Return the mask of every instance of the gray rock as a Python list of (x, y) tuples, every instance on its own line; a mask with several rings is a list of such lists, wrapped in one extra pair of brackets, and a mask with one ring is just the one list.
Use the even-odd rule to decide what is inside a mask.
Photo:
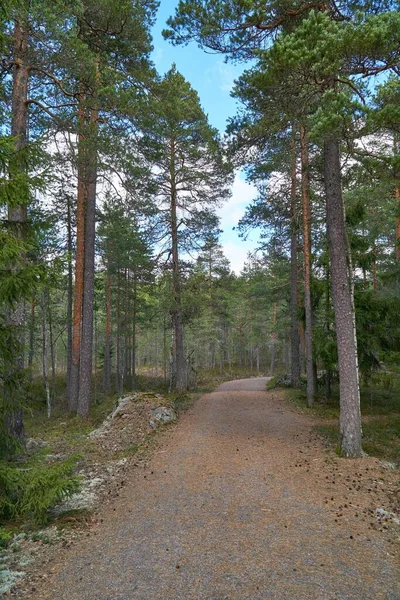
[(33, 453), (37, 451), (41, 448), (48, 446), (48, 443), (43, 440), (39, 438), (28, 438), (25, 445), (28, 453)]
[(157, 427), (157, 425), (170, 423), (176, 421), (177, 415), (173, 408), (169, 407), (162, 406), (157, 408), (152, 411), (152, 416), (150, 420), (150, 426), (153, 428)]

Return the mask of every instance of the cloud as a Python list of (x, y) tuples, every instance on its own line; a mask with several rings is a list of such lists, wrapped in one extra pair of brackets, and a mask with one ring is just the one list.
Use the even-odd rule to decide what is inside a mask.
[(257, 232), (246, 241), (240, 238), (237, 231), (233, 231), (233, 227), (236, 227), (239, 221), (244, 215), (246, 207), (250, 204), (257, 194), (256, 188), (245, 181), (241, 173), (237, 173), (232, 187), (232, 196), (217, 212), (221, 220), (221, 228), (224, 232), (221, 236), (221, 242), (225, 256), (230, 260), (232, 270), (239, 274), (242, 269), (247, 257), (248, 252), (254, 251), (257, 245), (255, 240), (258, 236)]
[(229, 64), (226, 64), (221, 58), (214, 66), (206, 71), (206, 75), (208, 79), (208, 83), (212, 85), (217, 84), (222, 91), (226, 92), (230, 92), (233, 88), (235, 79), (237, 78), (239, 74), (238, 69)]
[(232, 194), (230, 198), (222, 207), (217, 210), (217, 213), (221, 220), (221, 226), (224, 231), (231, 229), (237, 225), (239, 221), (244, 215), (246, 207), (250, 204), (257, 195), (257, 191), (255, 187), (245, 181), (240, 173), (237, 173), (232, 187)]

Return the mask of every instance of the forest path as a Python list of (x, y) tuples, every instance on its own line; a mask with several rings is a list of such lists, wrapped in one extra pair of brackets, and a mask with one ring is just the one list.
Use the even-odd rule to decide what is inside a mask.
[(103, 510), (103, 519), (90, 536), (63, 553), (54, 573), (31, 597), (55, 600), (304, 600), (394, 600), (400, 598), (399, 580), (392, 548), (380, 532), (368, 528), (354, 502), (372, 497), (362, 490), (352, 497), (354, 509), (338, 519), (334, 501), (340, 502), (345, 489), (338, 477), (364, 469), (363, 461), (344, 461), (326, 454), (321, 443), (311, 431), (309, 417), (294, 411), (283, 398), (282, 392), (265, 391), (266, 377), (225, 383), (214, 392), (203, 396), (166, 435), (145, 469), (133, 469), (132, 477), (115, 503)]

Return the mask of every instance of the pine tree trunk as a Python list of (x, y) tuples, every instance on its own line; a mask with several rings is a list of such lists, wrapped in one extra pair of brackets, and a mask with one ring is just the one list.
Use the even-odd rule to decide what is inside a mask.
[(103, 377), (103, 390), (105, 393), (109, 392), (111, 385), (111, 274), (107, 271), (106, 282), (106, 313), (105, 336), (104, 366)]
[(45, 289), (42, 294), (42, 307), (41, 305), (42, 313), (42, 362), (43, 378), (45, 390), (46, 398), (47, 418), (51, 418), (51, 401), (49, 384), (48, 373), (48, 367), (47, 324), (46, 320), (47, 306), (47, 297)]
[(32, 373), (35, 343), (35, 298), (32, 298), (31, 303), (30, 319), (29, 332), (29, 347), (28, 360), (29, 376), (32, 380), (33, 373)]
[(121, 390), (120, 386), (121, 382), (120, 369), (120, 337), (121, 333), (120, 312), (120, 273), (118, 269), (117, 274), (117, 286), (116, 309), (116, 355), (115, 378), (116, 390), (118, 394), (121, 394)]
[[(15, 140), (15, 157), (10, 169), (10, 178), (17, 177), (26, 171), (24, 152), (27, 142), (28, 118), (28, 111), (27, 107), (29, 74), (28, 55), (28, 7), (22, 7), (16, 17), (13, 34), (14, 52), (14, 64), (12, 77), (11, 122), (11, 135)], [(25, 316), (25, 304), (23, 300), (19, 300), (14, 308), (9, 311), (7, 320), (9, 326), (13, 329), (15, 337), (18, 343), (18, 355), (13, 358), (9, 368), (10, 381), (18, 379), (24, 368)], [(10, 389), (5, 385), (5, 399), (7, 406), (7, 413), (5, 419), (6, 427), (10, 436), (22, 443), (25, 439), (23, 416), (23, 411), (20, 404), (20, 389)], [(8, 212), (8, 220), (14, 234), (20, 240), (24, 239), (27, 216), (27, 204), (29, 195), (27, 187), (21, 193), (22, 201), (20, 205), (10, 206)]]
[(78, 113), (79, 124), (78, 149), (78, 175), (77, 198), (76, 229), (76, 243), (75, 276), (73, 312), (72, 337), (72, 356), (70, 372), (70, 379), (68, 387), (69, 392), (68, 399), (68, 407), (71, 412), (76, 412), (78, 407), (80, 359), (81, 351), (82, 327), (82, 314), (84, 287), (85, 245), (85, 222), (87, 189), (86, 172), (86, 142), (84, 134), (85, 130), (85, 117), (83, 105), (84, 99), (81, 98)]
[(340, 425), (341, 447), (342, 455), (350, 457), (356, 457), (361, 455), (361, 418), (357, 351), (351, 285), (349, 281), (346, 246), (346, 233), (344, 205), (341, 186), (341, 171), (339, 141), (333, 137), (325, 140), (324, 147), (324, 159), (327, 223), (327, 229), (330, 251), (333, 305), (334, 305), (338, 352), (339, 375), (340, 381)]
[(291, 333), (291, 379), (293, 387), (299, 387), (301, 370), (300, 361), (300, 344), (297, 301), (298, 293), (298, 251), (297, 196), (297, 169), (296, 142), (294, 136), (291, 142), (292, 165), (291, 167), (291, 269), (290, 292)]
[(396, 203), (396, 244), (395, 248), (396, 258), (400, 263), (400, 187), (396, 186), (394, 191), (394, 195)]
[(300, 126), (300, 133), (301, 154), (302, 176), (302, 186), (303, 238), (304, 276), (305, 324), (306, 322), (305, 333), (306, 365), (307, 389), (307, 403), (308, 407), (312, 407), (314, 401), (315, 391), (313, 357), (312, 307), (311, 294), (311, 213), (309, 189), (309, 162), (308, 139), (307, 133), (304, 126)]
[(187, 387), (186, 364), (184, 352), (183, 326), (182, 313), (181, 288), (178, 240), (177, 209), (177, 196), (175, 180), (175, 147), (174, 140), (171, 140), (170, 180), (171, 188), (171, 212), (170, 210), (171, 222), (172, 262), (173, 306), (171, 313), (171, 321), (174, 332), (173, 349), (174, 375), (174, 379), (172, 383), (174, 389), (178, 391), (185, 391)]
[(77, 414), (82, 417), (89, 415), (90, 408), (93, 364), (93, 331), (95, 255), (95, 233), (96, 211), (97, 165), (97, 140), (98, 118), (98, 109), (95, 107), (90, 110), (90, 122), (87, 158), (87, 188), (85, 217), (84, 268), (84, 288), (82, 308), (82, 331), (79, 373), (79, 388)]
[[(131, 386), (132, 390), (136, 390), (136, 345), (137, 341), (136, 336), (137, 305), (137, 275), (135, 269), (133, 280), (133, 300), (132, 323), (132, 337), (131, 368)], [(164, 341), (164, 354), (166, 357), (166, 341)], [(166, 380), (166, 365), (165, 367), (165, 382)]]
[(67, 312), (66, 316), (67, 324), (67, 371), (66, 394), (68, 406), (70, 409), (70, 390), (71, 378), (72, 356), (73, 330), (72, 326), (73, 306), (73, 270), (72, 255), (73, 251), (72, 232), (72, 227), (71, 200), (69, 194), (67, 196), (67, 241), (68, 263), (67, 288)]
[(56, 360), (54, 340), (53, 331), (53, 321), (52, 316), (50, 298), (49, 291), (50, 290), (46, 289), (46, 302), (48, 314), (49, 335), (50, 353), (51, 362), (52, 388), (52, 399), (54, 404), (56, 397)]
[(278, 303), (274, 302), (273, 307), (273, 314), (272, 321), (273, 329), (272, 336), (271, 353), (270, 372), (270, 376), (273, 377), (275, 372), (276, 349), (277, 339), (277, 334), (275, 330), (276, 326), (277, 318), (277, 304)]

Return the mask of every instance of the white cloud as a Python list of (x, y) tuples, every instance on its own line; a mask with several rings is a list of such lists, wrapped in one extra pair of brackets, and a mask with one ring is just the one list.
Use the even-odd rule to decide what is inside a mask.
[(230, 92), (234, 86), (234, 82), (238, 75), (238, 71), (230, 64), (226, 64), (221, 58), (214, 66), (206, 71), (206, 75), (208, 79), (208, 83), (212, 85), (217, 84), (222, 91), (226, 92)]
[(226, 257), (230, 262), (231, 269), (237, 274), (240, 274), (243, 268), (244, 264), (247, 259), (248, 252), (255, 250), (255, 243), (250, 241), (244, 241), (240, 239), (236, 236), (236, 240), (231, 240), (224, 242), (222, 241), (223, 252)]
[[(233, 227), (237, 226), (239, 221), (244, 215), (246, 207), (250, 204), (257, 194), (256, 188), (246, 182), (241, 174), (237, 172), (232, 188), (232, 196), (217, 212), (221, 220), (221, 228), (223, 231), (221, 238), (221, 242), (225, 256), (230, 260), (232, 270), (239, 274), (242, 269), (247, 257), (248, 252), (255, 250), (257, 243), (252, 239), (246, 240), (240, 239), (237, 231), (233, 231)], [(254, 238), (258, 237), (255, 233)]]
[(221, 228), (226, 231), (237, 225), (239, 221), (243, 216), (246, 208), (253, 200), (257, 194), (256, 188), (252, 185), (246, 182), (241, 175), (237, 172), (232, 188), (232, 194), (230, 198), (222, 207), (217, 210), (218, 215), (221, 220)]

